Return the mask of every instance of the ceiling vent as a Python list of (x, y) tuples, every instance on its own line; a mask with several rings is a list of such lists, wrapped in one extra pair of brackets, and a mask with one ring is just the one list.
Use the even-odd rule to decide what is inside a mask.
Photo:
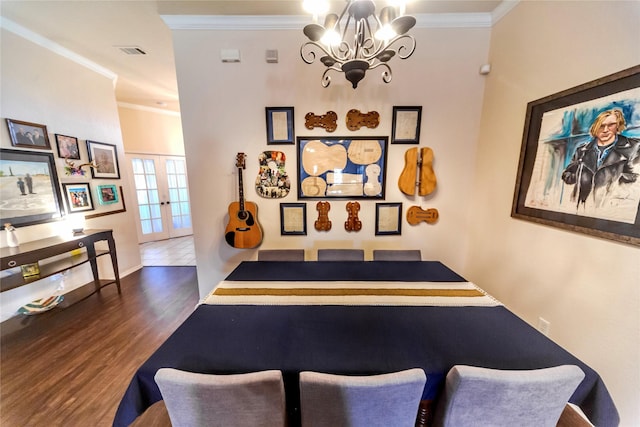
[(146, 55), (146, 52), (139, 47), (137, 46), (115, 46), (118, 48), (124, 53), (128, 55)]

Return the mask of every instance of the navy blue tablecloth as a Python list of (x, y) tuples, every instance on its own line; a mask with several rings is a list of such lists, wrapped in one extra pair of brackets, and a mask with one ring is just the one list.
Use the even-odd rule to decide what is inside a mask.
[[(299, 425), (298, 373), (304, 370), (341, 374), (377, 374), (418, 367), (425, 370), (428, 379), (422, 399), (436, 399), (443, 385), (445, 375), (452, 366), (462, 364), (502, 369), (534, 369), (575, 363), (587, 375), (570, 400), (580, 406), (594, 424), (599, 427), (619, 425), (619, 416), (603, 381), (596, 372), (503, 307), (295, 306), (202, 306), (198, 308), (137, 371), (119, 406), (113, 426), (127, 426), (150, 405), (162, 398), (153, 378), (159, 367), (171, 367), (194, 372), (226, 374), (278, 369), (283, 372), (290, 426)], [(337, 280), (342, 268), (342, 278), (355, 280), (462, 281), (461, 277), (439, 263), (373, 262), (317, 262), (297, 263), (275, 262), (244, 262), (228, 276), (229, 280), (296, 280)], [(372, 271), (377, 271), (376, 278), (368, 278)]]

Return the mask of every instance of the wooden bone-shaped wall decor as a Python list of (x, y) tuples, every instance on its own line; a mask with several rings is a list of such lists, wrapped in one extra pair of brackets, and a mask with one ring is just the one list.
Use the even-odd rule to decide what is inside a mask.
[(320, 127), (324, 128), (328, 132), (334, 132), (337, 128), (337, 114), (333, 111), (329, 111), (324, 115), (316, 115), (310, 112), (305, 115), (305, 127), (311, 130), (316, 127)]
[(316, 231), (330, 231), (332, 224), (328, 217), (328, 213), (330, 209), (330, 203), (328, 202), (319, 201), (316, 206), (316, 210), (318, 211), (319, 215), (317, 219), (314, 224)]
[(364, 126), (370, 128), (376, 128), (379, 124), (379, 112), (374, 111), (367, 113), (362, 113), (356, 109), (352, 109), (347, 112), (346, 118), (346, 124), (348, 129), (352, 131), (358, 130)]
[(358, 213), (360, 209), (360, 204), (357, 202), (348, 202), (346, 205), (346, 209), (348, 213), (348, 218), (345, 222), (345, 230), (350, 232), (353, 231), (360, 231), (362, 227), (362, 224), (358, 217)]

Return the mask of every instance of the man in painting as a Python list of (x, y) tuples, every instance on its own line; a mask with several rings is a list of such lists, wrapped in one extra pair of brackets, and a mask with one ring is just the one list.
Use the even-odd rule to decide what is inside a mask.
[(33, 144), (38, 146), (45, 147), (47, 146), (44, 136), (40, 133), (38, 129), (34, 129), (32, 133), (32, 142)]
[(24, 180), (26, 184), (28, 191), (29, 194), (35, 194), (33, 191), (33, 180), (32, 176), (28, 173), (26, 173)]
[(593, 139), (577, 148), (570, 163), (562, 174), (562, 179), (566, 184), (575, 185), (570, 199), (576, 201), (577, 205), (584, 204), (592, 190), (593, 196), (597, 203), (602, 203), (604, 194), (608, 193), (613, 184), (627, 184), (636, 182), (639, 174), (634, 169), (640, 162), (640, 140), (626, 137), (620, 134), (626, 127), (626, 122), (621, 109), (610, 109), (599, 114), (592, 124), (589, 131)]

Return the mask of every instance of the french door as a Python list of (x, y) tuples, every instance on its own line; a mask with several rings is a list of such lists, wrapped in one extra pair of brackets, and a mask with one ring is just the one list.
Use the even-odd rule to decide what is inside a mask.
[(138, 242), (142, 243), (189, 235), (193, 233), (188, 188), (188, 182), (185, 157), (135, 154), (127, 154), (127, 159), (131, 169), (136, 191)]

